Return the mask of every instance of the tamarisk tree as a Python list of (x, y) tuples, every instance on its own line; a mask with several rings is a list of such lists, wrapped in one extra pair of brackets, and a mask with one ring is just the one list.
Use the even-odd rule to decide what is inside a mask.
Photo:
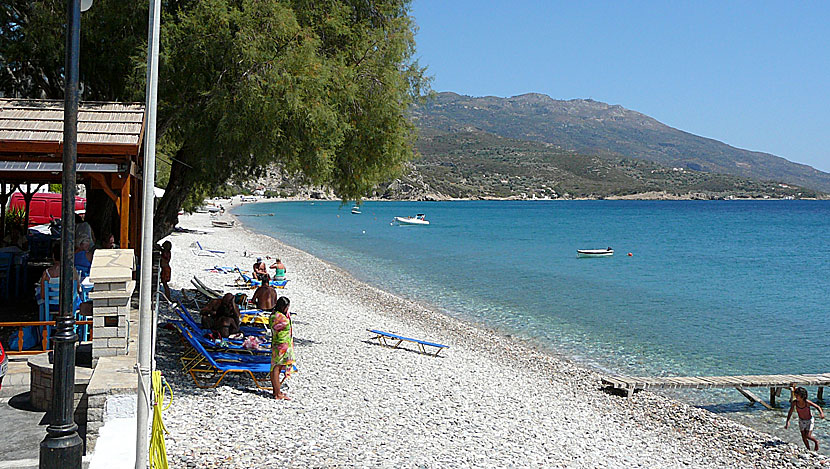
[[(359, 199), (375, 185), (396, 175), (413, 153), (414, 129), (406, 114), (410, 104), (422, 94), (428, 80), (415, 59), (415, 24), (409, 13), (410, 0), (173, 0), (163, 3), (159, 81), (159, 153), (170, 164), (167, 188), (156, 208), (154, 233), (157, 239), (171, 232), (181, 206), (230, 181), (243, 181), (260, 174), (274, 163), (285, 173), (299, 176), (310, 183), (329, 186), (343, 199)], [(147, 2), (98, 1), (82, 21), (81, 76), (85, 99), (111, 100), (144, 99)], [(63, 12), (60, 0), (25, 1), (13, 0), (3, 10), (0, 51), (0, 88), (8, 95), (61, 98), (62, 26), (49, 12)]]

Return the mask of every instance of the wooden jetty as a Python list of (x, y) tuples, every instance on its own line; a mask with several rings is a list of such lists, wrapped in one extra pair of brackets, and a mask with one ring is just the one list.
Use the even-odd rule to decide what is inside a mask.
[[(701, 376), (689, 377), (645, 377), (613, 376), (601, 378), (603, 385), (623, 391), (627, 397), (636, 390), (667, 389), (678, 389), (685, 388), (689, 389), (734, 388), (752, 402), (757, 402), (771, 409), (775, 404), (776, 397), (780, 396), (782, 389), (788, 389), (791, 385), (800, 386), (818, 386), (817, 400), (823, 400), (823, 388), (830, 385), (830, 373), (826, 374), (776, 375)], [(767, 386), (770, 390), (770, 404), (768, 405), (745, 388), (757, 388)]]

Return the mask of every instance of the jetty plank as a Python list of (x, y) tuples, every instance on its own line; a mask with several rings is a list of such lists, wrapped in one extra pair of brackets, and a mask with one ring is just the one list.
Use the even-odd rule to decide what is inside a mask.
[[(823, 387), (830, 386), (830, 373), (820, 373), (818, 374), (788, 375), (743, 375), (721, 376), (687, 376), (637, 377), (616, 375), (601, 378), (603, 384), (626, 391), (626, 395), (630, 395), (633, 390), (690, 388), (697, 389), (722, 388), (734, 388), (752, 402), (757, 402), (769, 409), (774, 408), (746, 389), (752, 387), (770, 387), (770, 400), (774, 403), (776, 397), (780, 396), (781, 388), (787, 388), (792, 384), (799, 386), (820, 386), (823, 392)], [(819, 399), (824, 396), (818, 395)]]

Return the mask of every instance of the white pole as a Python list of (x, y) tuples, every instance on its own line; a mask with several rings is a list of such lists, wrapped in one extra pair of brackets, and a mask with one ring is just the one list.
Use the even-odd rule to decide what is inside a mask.
[(135, 469), (145, 469), (149, 461), (149, 412), (151, 403), (150, 398), (150, 372), (152, 363), (152, 343), (153, 315), (151, 305), (153, 230), (156, 142), (156, 120), (160, 15), (161, 0), (150, 0), (149, 19), (146, 89), (146, 119), (144, 144), (143, 191), (140, 271), (138, 372), (137, 432)]

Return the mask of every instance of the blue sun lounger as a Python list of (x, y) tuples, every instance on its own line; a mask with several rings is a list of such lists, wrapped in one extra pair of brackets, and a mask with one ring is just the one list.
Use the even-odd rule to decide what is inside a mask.
[[(370, 339), (372, 340), (376, 339), (380, 345), (381, 345), (393, 348), (397, 348), (405, 341), (415, 343), (421, 353), (431, 355), (437, 357), (441, 350), (445, 348), (450, 348), (446, 345), (440, 344), (412, 338), (410, 338), (387, 332), (371, 329), (366, 329), (371, 333), (376, 335)], [(436, 348), (435, 353), (427, 352), (425, 346), (428, 346)]]
[[(191, 376), (198, 388), (216, 388), (228, 373), (239, 373), (249, 375), (260, 390), (272, 390), (269, 377), (257, 378), (256, 374), (270, 374), (271, 366), (270, 359), (266, 361), (259, 357), (239, 354), (237, 359), (226, 361), (214, 353), (206, 350), (190, 331), (183, 329), (183, 337), (193, 348), (198, 356), (187, 365), (186, 370)], [(219, 379), (214, 382), (200, 381), (214, 378), (218, 373)], [(282, 381), (287, 378), (283, 376)]]
[(255, 350), (247, 349), (242, 346), (243, 341), (236, 339), (225, 339), (222, 344), (216, 343), (202, 335), (205, 333), (205, 329), (195, 330), (182, 320), (172, 320), (168, 322), (184, 336), (185, 331), (189, 331), (206, 349), (217, 352), (236, 353), (242, 353), (250, 355), (261, 354), (271, 354), (270, 342), (265, 342), (260, 344), (260, 349)]
[[(190, 313), (187, 309), (181, 302), (178, 302), (174, 304), (178, 314), (181, 318), (193, 331), (206, 333), (211, 331), (203, 329), (200, 324), (195, 321)], [(262, 336), (265, 334), (265, 330), (261, 327), (241, 326), (239, 331), (246, 335)]]

